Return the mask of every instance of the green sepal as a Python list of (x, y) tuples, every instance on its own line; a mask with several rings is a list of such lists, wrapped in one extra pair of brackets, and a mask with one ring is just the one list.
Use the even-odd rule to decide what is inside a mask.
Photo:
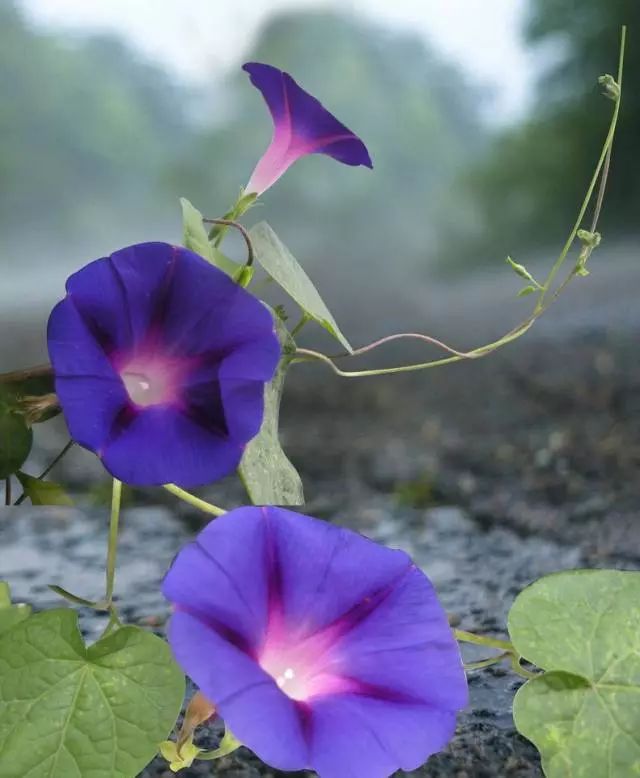
[(42, 375), (32, 375), (21, 379), (3, 383), (0, 387), (0, 414), (3, 409), (8, 409), (19, 415), (24, 416), (27, 426), (47, 421), (60, 413), (60, 409), (55, 394), (55, 386), (53, 372)]
[(169, 767), (172, 772), (176, 773), (181, 770), (192, 766), (193, 762), (203, 750), (193, 744), (192, 736), (190, 736), (181, 746), (179, 752), (177, 742), (169, 740), (162, 741), (159, 746), (160, 755), (169, 763)]

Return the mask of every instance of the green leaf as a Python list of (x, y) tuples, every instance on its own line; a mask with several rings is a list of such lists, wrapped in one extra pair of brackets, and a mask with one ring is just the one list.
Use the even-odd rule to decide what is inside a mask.
[(9, 585), (5, 581), (0, 581), (0, 635), (27, 618), (31, 615), (31, 607), (25, 603), (16, 604), (12, 604)]
[(275, 505), (298, 506), (304, 504), (303, 484), (297, 471), (283, 450), (279, 438), (279, 412), (286, 374), (291, 356), (295, 351), (295, 344), (282, 321), (276, 315), (275, 320), (276, 327), (283, 349), (283, 356), (273, 379), (265, 388), (265, 408), (262, 426), (257, 436), (247, 445), (239, 467), (239, 473), (244, 483), (252, 503), (258, 505)]
[(581, 570), (550, 575), (534, 583), (518, 596), (509, 615), (509, 630), (514, 647), (523, 657), (546, 671), (518, 690), (514, 703), (514, 718), (518, 730), (536, 745), (541, 753), (544, 771), (548, 778), (629, 778), (640, 774), (640, 573), (603, 570)]
[(350, 344), (340, 330), (335, 320), (304, 270), (266, 222), (261, 222), (252, 228), (249, 232), (257, 260), (267, 272), (308, 315), (333, 335), (347, 351), (352, 352)]
[(212, 264), (216, 266), (232, 277), (239, 270), (239, 266), (227, 257), (217, 248), (210, 243), (207, 231), (203, 223), (203, 215), (185, 198), (180, 198), (183, 220), (183, 242), (185, 247), (200, 255)]
[(33, 436), (31, 428), (27, 426), (24, 417), (6, 406), (0, 406), (0, 479), (6, 478), (16, 472), (22, 465), (29, 455), (32, 446)]
[(175, 723), (184, 695), (184, 677), (172, 658), (169, 646), (161, 639), (136, 627), (124, 627), (87, 648), (79, 632), (77, 614), (70, 610), (61, 609), (36, 614), (0, 637), (0, 759), (2, 778), (134, 778), (155, 755), (159, 742), (165, 739)]
[(509, 256), (507, 256), (506, 261), (514, 271), (517, 275), (530, 282), (534, 285), (534, 289), (539, 288), (539, 284), (537, 282), (525, 266), (516, 262)]
[(525, 287), (518, 292), (517, 297), (524, 297), (536, 292), (538, 289), (538, 287), (531, 285)]
[(60, 485), (54, 482), (41, 480), (19, 470), (16, 475), (20, 482), (24, 491), (33, 505), (65, 505), (69, 506), (73, 505), (73, 501)]

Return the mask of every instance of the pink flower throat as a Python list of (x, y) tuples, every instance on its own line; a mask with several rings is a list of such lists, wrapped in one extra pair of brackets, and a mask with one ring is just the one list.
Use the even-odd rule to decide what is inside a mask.
[(180, 395), (180, 389), (187, 370), (186, 360), (178, 360), (164, 355), (150, 354), (136, 356), (125, 362), (118, 371), (131, 401), (135, 405), (141, 408), (178, 402)]
[(352, 690), (357, 684), (352, 680), (341, 675), (340, 659), (335, 649), (335, 635), (331, 629), (313, 635), (305, 639), (297, 640), (290, 635), (285, 635), (281, 629), (270, 629), (267, 639), (259, 658), (259, 665), (272, 677), (283, 692), (292, 699), (298, 701), (306, 701), (313, 697)]

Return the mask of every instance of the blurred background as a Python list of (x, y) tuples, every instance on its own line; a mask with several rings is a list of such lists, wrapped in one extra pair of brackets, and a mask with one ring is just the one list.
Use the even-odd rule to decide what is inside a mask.
[[(189, 3), (115, 0), (0, 0), (0, 259), (3, 306), (55, 301), (67, 273), (80, 263), (131, 241), (154, 236), (175, 239), (179, 232), (178, 196), (187, 196), (208, 216), (220, 215), (233, 200), (268, 142), (272, 126), (264, 106), (239, 66), (248, 59), (268, 62), (287, 70), (367, 141), (376, 167), (373, 173), (345, 168), (315, 156), (301, 162), (268, 194), (258, 216), (269, 220), (320, 283), (339, 291), (358, 282), (366, 302), (401, 276), (400, 289), (421, 280), (491, 268), (500, 269), (507, 253), (522, 261), (557, 245), (569, 229), (596, 160), (612, 106), (600, 97), (597, 76), (616, 69), (620, 23), (631, 26), (624, 111), (602, 226), (608, 240), (633, 234), (640, 205), (640, 162), (634, 146), (640, 130), (639, 46), (633, 36), (640, 8), (633, 0), (494, 0), (401, 0), (390, 5), (380, 0), (325, 1), (299, 0), (193, 0)], [(351, 299), (335, 301), (352, 315)]]
[[(62, 296), (66, 275), (88, 261), (137, 240), (180, 240), (179, 196), (186, 196), (207, 216), (221, 215), (236, 197), (270, 139), (271, 121), (261, 98), (239, 67), (247, 60), (265, 61), (288, 71), (368, 143), (375, 170), (349, 168), (317, 154), (300, 161), (269, 191), (247, 220), (268, 219), (314, 279), (345, 332), (356, 345), (401, 329), (427, 332), (465, 350), (499, 336), (528, 315), (530, 302), (515, 296), (522, 284), (503, 262), (508, 253), (544, 278), (571, 226), (598, 157), (613, 104), (602, 95), (597, 76), (616, 72), (621, 23), (629, 25), (623, 106), (602, 220), (603, 244), (592, 260), (592, 276), (577, 281), (527, 338), (487, 360), (430, 372), (361, 383), (337, 380), (323, 367), (297, 368), (291, 377), (285, 405), (284, 434), (316, 494), (322, 489), (316, 465), (350, 485), (349, 442), (372, 454), (381, 451), (392, 491), (426, 475), (423, 499), (467, 500), (465, 489), (496, 494), (496, 478), (508, 501), (529, 482), (521, 474), (532, 468), (532, 486), (548, 506), (569, 488), (563, 471), (575, 469), (588, 493), (623, 459), (625, 469), (640, 463), (626, 404), (636, 398), (638, 310), (638, 215), (640, 211), (640, 5), (634, 0), (399, 0), (391, 5), (381, 0), (203, 0), (155, 2), (151, 0), (0, 0), (0, 371), (46, 360), (44, 325), (49, 307)], [(424, 347), (395, 345), (373, 357), (379, 365), (436, 356)], [(599, 446), (608, 441), (601, 470), (585, 467), (599, 461), (588, 436)], [(333, 352), (335, 345), (311, 331), (311, 339)], [(368, 476), (376, 466), (367, 461), (353, 471)], [(576, 459), (555, 467), (564, 447)]]
[[(543, 280), (571, 229), (600, 151), (614, 104), (601, 95), (598, 75), (616, 72), (621, 23), (629, 27), (622, 110), (600, 230), (604, 241), (590, 261), (591, 276), (576, 280), (524, 338), (484, 360), (470, 360), (432, 371), (360, 381), (336, 378), (325, 366), (297, 365), (288, 378), (281, 417), (284, 448), (303, 476), (309, 513), (356, 527), (389, 544), (405, 547), (433, 578), (447, 609), (470, 630), (502, 632), (507, 608), (519, 590), (541, 574), (571, 566), (639, 567), (640, 363), (637, 352), (640, 333), (640, 3), (634, 0), (109, 0), (0, 0), (0, 373), (47, 360), (44, 322), (72, 270), (131, 242), (181, 239), (179, 196), (187, 197), (208, 217), (223, 215), (269, 142), (272, 124), (262, 100), (239, 67), (247, 60), (263, 61), (287, 70), (369, 145), (375, 170), (347, 168), (319, 155), (300, 160), (265, 196), (246, 222), (267, 219), (313, 279), (345, 333), (355, 346), (402, 329), (428, 333), (464, 350), (496, 339), (528, 316), (532, 299), (515, 296), (523, 284), (504, 263), (509, 254)], [(108, 478), (92, 454), (75, 448), (50, 475), (72, 492), (83, 510), (24, 508), (25, 520), (0, 522), (1, 570), (20, 597), (44, 606), (59, 603), (46, 585), (53, 580), (84, 594), (100, 588)], [(163, 498), (162, 489), (129, 494), (119, 574), (124, 614), (133, 621), (166, 611), (157, 584), (178, 546), (202, 521), (202, 516)], [(417, 776), (494, 775), (540, 778), (535, 750), (513, 734), (506, 682), (497, 671), (472, 684), (473, 703), (450, 750)], [(35, 476), (69, 439), (61, 416), (36, 428), (36, 445), (24, 469)], [(375, 353), (373, 364), (388, 365), (440, 356), (428, 346), (395, 344)], [(245, 498), (234, 479), (204, 491), (216, 503), (231, 507)], [(336, 345), (309, 325), (301, 340), (335, 353)], [(161, 762), (146, 776), (167, 775)]]

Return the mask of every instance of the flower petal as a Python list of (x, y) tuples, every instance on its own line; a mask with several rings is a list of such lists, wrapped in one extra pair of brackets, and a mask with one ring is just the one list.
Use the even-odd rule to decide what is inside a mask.
[(47, 335), (61, 403), (73, 439), (102, 456), (105, 466), (116, 478), (135, 485), (156, 485), (172, 482), (187, 486), (202, 485), (224, 476), (237, 467), (247, 442), (259, 431), (264, 411), (264, 384), (273, 377), (281, 352), (271, 313), (259, 300), (193, 252), (163, 243), (145, 243), (121, 249), (107, 258), (92, 262), (68, 279), (68, 297), (52, 311)]
[[(262, 641), (268, 618), (268, 583), (265, 562), (265, 527), (258, 510), (251, 508), (240, 508), (224, 515), (209, 524), (198, 536), (196, 540), (184, 548), (166, 575), (161, 588), (165, 597), (196, 617), (223, 625), (240, 638), (250, 653), (256, 654)], [(237, 553), (242, 547), (242, 554)]]
[(175, 560), (162, 590), (177, 606), (168, 636), (178, 662), (218, 707), (233, 732), (265, 761), (281, 769), (315, 769), (322, 778), (385, 778), (400, 768), (412, 770), (445, 745), (453, 733), (457, 711), (467, 703), (466, 681), (458, 648), (444, 613), (427, 578), (413, 565), (405, 553), (384, 548), (355, 533), (283, 509), (250, 507), (234, 510), (209, 525)]
[[(266, 507), (263, 511), (272, 537), (278, 565), (281, 588), (280, 592), (283, 615), (287, 623), (295, 626), (301, 636), (316, 633), (348, 613), (359, 603), (391, 585), (409, 569), (412, 560), (402, 551), (389, 550), (358, 534), (285, 509)], [(306, 549), (302, 555), (299, 549)]]
[(342, 695), (319, 698), (312, 703), (309, 728), (311, 745), (311, 765), (322, 778), (385, 778), (400, 769), (414, 770), (424, 763), (430, 756), (443, 748), (453, 735), (456, 723), (455, 714), (424, 705), (396, 703), (392, 704), (356, 695)]
[[(50, 357), (56, 368), (55, 385), (57, 395), (65, 410), (65, 416), (72, 438), (81, 445), (97, 451), (109, 435), (115, 420), (127, 404), (128, 400), (123, 384), (81, 317), (72, 299), (68, 297), (56, 305), (50, 316), (47, 333)], [(96, 404), (96, 397), (102, 400)]]
[(345, 164), (355, 166), (362, 165), (372, 168), (372, 163), (366, 147), (359, 137), (332, 115), (318, 100), (301, 88), (289, 74), (267, 64), (252, 62), (244, 64), (243, 69), (249, 74), (252, 84), (260, 90), (270, 111), (274, 125), (274, 134), (269, 147), (257, 165), (246, 188), (247, 192), (261, 193), (269, 187), (300, 157), (312, 153), (323, 153)]
[(124, 417), (112, 430), (109, 438), (103, 445), (101, 453), (104, 466), (116, 478), (132, 485), (159, 485), (174, 483), (187, 488), (210, 483), (226, 475), (237, 467), (244, 449), (237, 440), (223, 437), (191, 419), (181, 411), (172, 407), (158, 406), (147, 408)]
[(413, 566), (408, 574), (399, 581), (367, 616), (339, 637), (334, 653), (337, 667), (343, 666), (349, 677), (360, 682), (366, 687), (379, 689), (382, 696), (401, 697), (452, 711), (463, 709), (468, 701), (468, 692), (459, 650), (448, 623), (446, 615), (438, 600), (433, 586), (421, 571)]

